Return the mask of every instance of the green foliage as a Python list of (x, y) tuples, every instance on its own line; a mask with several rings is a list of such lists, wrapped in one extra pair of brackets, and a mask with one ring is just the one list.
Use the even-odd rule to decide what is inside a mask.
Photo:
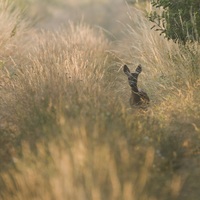
[(164, 34), (167, 39), (171, 39), (176, 42), (178, 41), (179, 42), (184, 44), (188, 41), (199, 41), (200, 29), (200, 2), (195, 0), (152, 0), (151, 2), (154, 8), (156, 8), (150, 13), (149, 20), (156, 24), (152, 27), (157, 29), (157, 31), (161, 31), (161, 34)]

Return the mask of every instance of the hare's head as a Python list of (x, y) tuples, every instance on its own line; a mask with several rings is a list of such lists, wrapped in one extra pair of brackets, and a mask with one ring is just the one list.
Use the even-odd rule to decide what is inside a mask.
[(137, 87), (137, 82), (138, 76), (142, 71), (142, 66), (140, 65), (139, 64), (135, 71), (136, 72), (132, 73), (131, 72), (127, 65), (124, 65), (123, 70), (125, 74), (126, 74), (128, 78), (129, 84), (131, 87)]

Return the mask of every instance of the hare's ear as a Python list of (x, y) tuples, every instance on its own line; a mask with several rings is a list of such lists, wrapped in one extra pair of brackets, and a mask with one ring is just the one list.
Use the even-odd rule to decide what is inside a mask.
[(140, 74), (142, 72), (142, 68), (141, 64), (139, 64), (135, 71), (135, 73)]
[(130, 71), (127, 65), (124, 65), (123, 68), (124, 73), (128, 76), (132, 76)]

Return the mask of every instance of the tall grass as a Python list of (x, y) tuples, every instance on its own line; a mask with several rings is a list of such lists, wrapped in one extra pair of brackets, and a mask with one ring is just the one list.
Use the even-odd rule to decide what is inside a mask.
[[(24, 49), (18, 53), (14, 51), (10, 52), (5, 49), (0, 71), (1, 76), (0, 99), (0, 160), (2, 164), (0, 168), (0, 195), (1, 199), (89, 199), (190, 199), (192, 194), (184, 191), (193, 191), (193, 199), (198, 199), (199, 191), (195, 187), (199, 182), (198, 166), (199, 162), (199, 128), (200, 109), (198, 101), (200, 95), (198, 91), (200, 86), (198, 77), (194, 74), (191, 66), (197, 66), (198, 62), (199, 48), (198, 43), (185, 49), (175, 44), (165, 40), (151, 30), (149, 23), (140, 11), (136, 10), (130, 14), (130, 21), (126, 21), (122, 29), (125, 33), (124, 39), (115, 43), (109, 42), (102, 32), (82, 23), (76, 24), (71, 22), (56, 31), (43, 31), (37, 32), (32, 28), (24, 38), (29, 41), (31, 45), (24, 44), (21, 38), (26, 29), (22, 29), (21, 33), (12, 37), (16, 49)], [(143, 111), (129, 108), (128, 101), (130, 93), (126, 78), (120, 68), (124, 63), (129, 64), (132, 69), (140, 62), (144, 67), (138, 84), (147, 91), (151, 99), (151, 105), (147, 111)], [(11, 39), (5, 41), (4, 47), (10, 44)], [(5, 36), (9, 38), (10, 31), (5, 31)], [(14, 17), (9, 21), (15, 24)], [(4, 10), (6, 14), (11, 12)]]
[[(126, 63), (131, 65), (129, 66), (135, 66), (139, 63), (143, 64), (144, 72), (142, 75), (140, 85), (148, 91), (151, 95), (151, 100), (156, 103), (152, 105), (160, 105), (157, 103), (172, 103), (171, 108), (172, 110), (176, 107), (182, 110), (186, 101), (184, 100), (192, 97), (191, 92), (197, 93), (194, 91), (194, 85), (198, 87), (199, 71), (198, 63), (199, 55), (199, 44), (188, 44), (186, 48), (165, 39), (156, 32), (151, 30), (152, 23), (151, 25), (140, 10), (136, 10), (133, 12), (129, 13), (129, 23), (124, 24), (123, 30), (125, 35), (124, 40), (117, 42), (117, 48), (113, 51), (121, 63)], [(187, 105), (195, 108), (193, 99), (189, 99)], [(176, 95), (181, 95), (178, 104), (172, 101), (177, 99)], [(125, 84), (124, 80), (121, 85), (122, 89)], [(165, 108), (170, 109), (167, 105)], [(167, 98), (172, 98), (171, 101)]]

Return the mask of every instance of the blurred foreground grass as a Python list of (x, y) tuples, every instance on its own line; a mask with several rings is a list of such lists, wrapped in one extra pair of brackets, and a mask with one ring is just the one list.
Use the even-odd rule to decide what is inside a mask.
[[(39, 31), (29, 26), (21, 16), (19, 11), (1, 1), (1, 14), (0, 73), (0, 194), (0, 199), (78, 199), (124, 199), (128, 200), (159, 199), (199, 199), (200, 174), (199, 172), (200, 156), (199, 152), (200, 130), (199, 122), (200, 118), (199, 92), (200, 84), (198, 67), (200, 51), (199, 44), (189, 44), (184, 48), (162, 38), (154, 32), (150, 31), (151, 26), (140, 11), (135, 9), (129, 15), (129, 20), (121, 24), (124, 35), (122, 39), (111, 43), (101, 31), (83, 23), (66, 23), (65, 26), (54, 31), (48, 30)], [(138, 84), (147, 91), (151, 99), (151, 104), (148, 110), (144, 111), (130, 108), (128, 102), (130, 91), (126, 78), (123, 74), (121, 67), (125, 63), (134, 68), (140, 62), (144, 68)]]

